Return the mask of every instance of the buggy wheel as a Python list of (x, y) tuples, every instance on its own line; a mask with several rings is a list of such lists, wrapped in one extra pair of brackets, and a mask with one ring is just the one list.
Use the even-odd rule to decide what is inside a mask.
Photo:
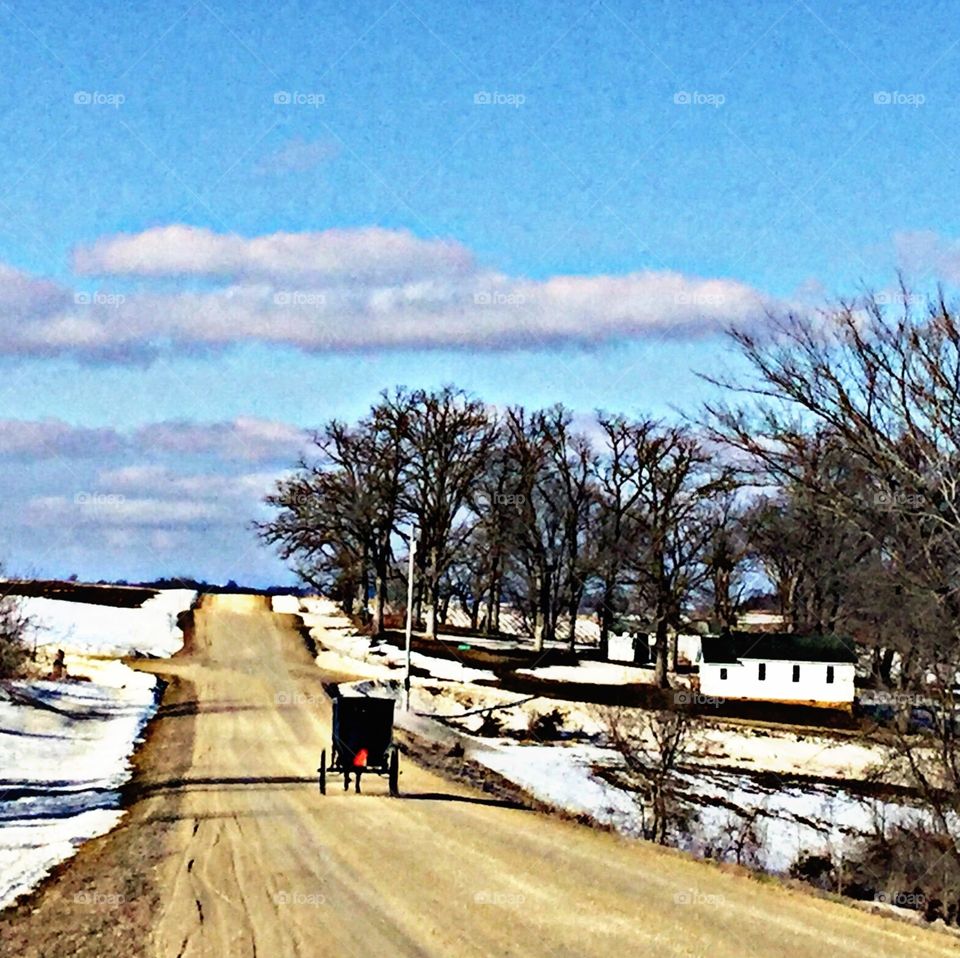
[(361, 791), (361, 773), (357, 769), (355, 777), (355, 793), (359, 794)]
[(322, 750), (321, 755), (321, 764), (318, 770), (319, 774), (319, 790), (321, 794), (326, 794), (326, 754), (325, 750)]
[(394, 797), (399, 796), (399, 751), (397, 747), (392, 746), (389, 765), (389, 794)]

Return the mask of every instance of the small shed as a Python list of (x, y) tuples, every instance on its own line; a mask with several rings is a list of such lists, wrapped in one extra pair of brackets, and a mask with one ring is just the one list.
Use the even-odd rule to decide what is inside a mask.
[(801, 635), (789, 633), (734, 632), (729, 634), (703, 636), (700, 670), (700, 690), (702, 694), (733, 701), (742, 700), (766, 701), (827, 707), (851, 708), (855, 693), (856, 647), (852, 641), (835, 635)]

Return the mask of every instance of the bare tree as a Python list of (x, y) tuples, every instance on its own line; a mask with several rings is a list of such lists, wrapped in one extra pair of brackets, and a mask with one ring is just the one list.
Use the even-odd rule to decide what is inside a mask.
[(664, 711), (619, 708), (604, 710), (603, 715), (608, 741), (623, 761), (628, 785), (636, 795), (641, 815), (641, 826), (644, 837), (659, 844), (667, 844), (672, 832), (685, 829), (688, 809), (678, 771), (696, 744), (696, 738), (689, 713), (682, 711)]
[(596, 458), (586, 437), (571, 431), (572, 416), (562, 406), (555, 406), (544, 415), (544, 431), (549, 453), (549, 480), (555, 509), (559, 514), (562, 531), (557, 576), (558, 603), (565, 607), (568, 621), (568, 640), (572, 652), (575, 644), (577, 621), (591, 566), (588, 545), (595, 515), (596, 491), (593, 478), (596, 468)]
[(750, 552), (749, 540), (744, 520), (744, 511), (734, 491), (721, 491), (713, 501), (706, 504), (704, 511), (705, 544), (703, 558), (706, 574), (705, 593), (712, 607), (718, 630), (730, 632), (736, 627), (738, 613), (746, 587), (744, 574)]
[(590, 557), (587, 547), (595, 500), (593, 452), (586, 438), (571, 430), (572, 415), (560, 405), (530, 414), (518, 406), (508, 409), (504, 420), (505, 448), (512, 500), (517, 506), (517, 518), (511, 535), (511, 565), (518, 583), (514, 592), (525, 607), (531, 621), (536, 647), (541, 650), (547, 640), (555, 639), (561, 612), (567, 612), (569, 642), (574, 642), (576, 620), (588, 579)]
[(406, 463), (404, 444), (407, 411), (402, 393), (390, 398), (386, 396), (355, 428), (334, 420), (313, 438), (319, 456), (316, 462), (301, 461), (298, 471), (280, 483), (266, 502), (280, 511), (278, 517), (257, 526), (262, 539), (278, 546), (282, 557), (293, 561), (302, 580), (342, 599), (348, 608), (358, 607), (363, 620), (370, 618), (367, 605), (372, 583), (374, 599), (372, 623), (374, 634), (382, 633), (392, 557), (392, 539), (400, 514), (400, 488)]
[[(908, 734), (911, 697), (905, 696), (898, 750), (902, 770), (918, 790), (956, 855), (956, 823), (960, 808), (960, 763), (955, 726), (957, 677), (960, 666), (960, 364), (960, 327), (941, 293), (918, 314), (906, 289), (900, 306), (892, 308), (870, 296), (817, 317), (771, 317), (772, 333), (764, 337), (741, 331), (731, 335), (754, 372), (752, 380), (723, 383), (740, 398), (738, 404), (718, 403), (707, 408), (714, 435), (746, 455), (769, 480), (807, 490), (812, 507), (853, 528), (869, 545), (869, 558), (891, 596), (926, 613), (911, 624), (912, 689), (929, 710), (929, 735)], [(811, 469), (805, 449), (813, 436), (824, 437), (843, 453), (845, 471), (857, 481), (829, 482), (830, 473)]]
[(668, 688), (668, 640), (670, 629), (680, 628), (685, 604), (706, 573), (702, 558), (711, 534), (703, 512), (706, 504), (733, 486), (733, 470), (727, 467), (712, 468), (712, 460), (699, 440), (686, 428), (645, 421), (636, 425), (630, 436), (641, 471), (638, 504), (640, 516), (640, 549), (634, 565), (636, 587), (655, 625), (655, 672), (657, 684)]
[[(30, 656), (25, 640), (32, 623), (25, 610), (21, 597), (5, 593), (0, 596), (0, 678), (11, 678), (20, 674)], [(0, 567), (0, 578), (2, 578), (2, 567)]]
[(604, 444), (600, 451), (596, 478), (598, 506), (593, 539), (595, 574), (600, 586), (599, 606), (600, 618), (600, 655), (607, 658), (609, 636), (614, 619), (627, 607), (627, 591), (631, 580), (629, 571), (640, 547), (640, 521), (638, 517), (638, 508), (644, 477), (634, 437), (636, 426), (622, 416), (611, 416), (600, 414), (597, 420), (604, 434)]
[(419, 390), (409, 394), (405, 412), (404, 446), (407, 458), (401, 503), (416, 520), (419, 528), (418, 555), (422, 564), (422, 580), (424, 588), (426, 631), (429, 636), (436, 636), (443, 577), (455, 555), (454, 528), (486, 468), (495, 443), (496, 422), (484, 404), (463, 391), (448, 386), (436, 392)]

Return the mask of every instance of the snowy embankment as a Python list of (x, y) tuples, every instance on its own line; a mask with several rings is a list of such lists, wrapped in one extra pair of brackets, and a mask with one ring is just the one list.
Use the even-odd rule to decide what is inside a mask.
[[(295, 596), (275, 596), (272, 600), (273, 612), (298, 615), (318, 645), (317, 664), (331, 671), (387, 680), (400, 676), (405, 664), (405, 652), (392, 645), (373, 643), (369, 636), (358, 635), (355, 628), (335, 603), (327, 599), (307, 598), (301, 599)], [(415, 672), (424, 673), (434, 678), (463, 683), (497, 680), (492, 671), (467, 667), (456, 661), (411, 652), (411, 666)]]
[(27, 611), (36, 621), (38, 661), (51, 663), (57, 650), (65, 651), (66, 680), (22, 680), (0, 685), (0, 909), (34, 887), (55, 865), (72, 856), (81, 842), (109, 831), (121, 817), (118, 790), (131, 776), (130, 756), (156, 706), (156, 679), (111, 658), (126, 655), (168, 656), (181, 647), (183, 636), (177, 625), (177, 614), (191, 607), (196, 593), (179, 590), (162, 592), (134, 610), (38, 597), (23, 600)]

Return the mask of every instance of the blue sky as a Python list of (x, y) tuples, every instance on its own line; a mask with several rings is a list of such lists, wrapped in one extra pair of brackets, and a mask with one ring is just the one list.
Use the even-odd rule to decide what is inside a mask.
[[(78, 3), (0, 4), (0, 133), (0, 444), (8, 515), (0, 528), (0, 554), (24, 571), (97, 577), (181, 573), (271, 581), (284, 575), (236, 517), (256, 510), (256, 484), (283, 470), (300, 430), (332, 416), (356, 417), (385, 386), (458, 383), (493, 401), (670, 414), (673, 408), (696, 409), (707, 388), (692, 372), (731, 362), (720, 330), (727, 321), (760, 322), (764, 308), (809, 305), (870, 285), (883, 289), (901, 264), (920, 282), (956, 279), (960, 26), (953, 4), (824, 3), (503, 3), (217, 4), (200, 1), (91, 6)], [(224, 477), (238, 490), (230, 509), (218, 511)]]

